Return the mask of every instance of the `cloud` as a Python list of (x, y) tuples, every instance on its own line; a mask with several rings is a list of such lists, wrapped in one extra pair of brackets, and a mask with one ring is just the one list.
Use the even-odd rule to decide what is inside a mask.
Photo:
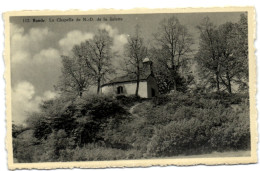
[[(117, 52), (118, 55), (114, 56), (113, 63), (113, 67), (119, 69), (121, 69), (124, 62), (125, 57), (124, 56), (124, 47), (128, 40), (127, 41), (128, 35), (126, 34), (120, 34), (117, 28), (113, 28), (113, 27), (107, 24), (103, 23), (99, 25), (99, 29), (102, 29), (106, 30), (113, 39), (112, 51), (115, 52)], [(117, 74), (118, 74), (122, 71), (118, 70), (117, 69)]]
[(118, 35), (114, 37), (113, 47), (111, 48), (115, 51), (117, 51), (122, 54), (123, 54), (125, 44), (127, 43), (127, 36), (123, 34), (119, 35)]
[(24, 28), (14, 24), (11, 24), (11, 60), (13, 64), (21, 63), (22, 62), (26, 60), (30, 60), (30, 57), (36, 52), (40, 51), (42, 48), (43, 42), (47, 40), (53, 33), (47, 28), (32, 28), (27, 32), (29, 33), (25, 33)]
[(34, 87), (31, 83), (24, 81), (22, 82), (20, 82), (12, 91), (12, 113), (13, 121), (16, 123), (22, 123), (26, 118), (28, 114), (28, 112), (34, 112), (38, 111), (37, 105), (39, 104), (39, 99), (35, 99), (34, 97), (35, 91)]
[(19, 25), (13, 24), (11, 23), (10, 29), (11, 37), (14, 37), (14, 35), (18, 36), (24, 33), (24, 28), (17, 26)]
[(14, 100), (16, 100), (20, 101), (25, 100), (27, 101), (33, 98), (33, 96), (35, 93), (35, 91), (33, 85), (31, 83), (24, 81), (22, 82), (20, 82), (14, 89), (13, 94)]
[[(58, 83), (57, 82), (61, 73), (61, 67), (62, 63), (61, 62), (60, 53), (57, 49), (51, 48), (46, 48), (48, 49), (43, 49), (41, 50), (37, 53), (29, 57), (27, 56), (24, 57), (19, 59), (23, 61), (24, 62), (14, 63), (16, 64), (10, 66), (12, 66), (12, 87), (16, 86), (18, 84), (23, 80), (27, 80), (29, 82), (33, 83), (36, 93), (37, 94), (41, 94), (46, 91), (49, 90), (53, 90), (53, 86)], [(22, 53), (19, 54), (22, 55)]]
[(14, 52), (13, 51), (11, 56), (12, 64), (22, 63), (24, 61), (28, 60), (30, 57), (30, 53), (22, 50), (18, 50)]
[[(61, 53), (64, 55), (68, 55), (71, 53), (71, 49), (72, 49), (74, 45), (79, 44), (84, 41), (87, 40), (93, 39), (94, 35), (94, 33), (90, 32), (83, 32), (78, 30), (74, 30), (69, 32), (68, 32), (65, 37), (59, 40), (59, 42), (58, 42), (61, 49)], [(112, 49), (115, 53), (116, 52), (122, 53), (123, 51), (124, 46), (127, 42), (127, 35), (125, 34), (119, 34), (119, 33), (118, 29), (114, 28), (113, 29), (110, 25), (106, 24), (103, 23), (98, 26), (99, 29), (104, 29), (109, 32), (109, 36), (111, 36), (113, 40), (113, 44)]]
[(60, 52), (57, 50), (53, 48), (47, 48), (49, 49), (44, 49), (39, 52), (39, 53), (34, 55), (33, 57), (33, 61), (37, 63), (41, 63), (42, 64), (48, 62), (52, 62), (61, 60), (60, 59)]
[(112, 26), (111, 26), (107, 24), (103, 23), (99, 25), (99, 29), (103, 29), (107, 31), (109, 34), (109, 36), (113, 37), (117, 35), (118, 35), (118, 30), (117, 29), (113, 29)]
[(53, 45), (58, 42), (53, 42), (55, 39), (55, 34), (46, 27), (44, 28), (32, 28), (26, 31), (23, 27), (15, 24), (11, 24), (11, 60), (12, 82), (12, 87), (18, 84), (23, 80), (33, 83), (35, 90), (37, 94), (41, 94), (45, 91), (52, 89), (54, 84), (56, 83), (60, 74), (61, 59), (59, 50), (54, 48), (50, 45)]
[(56, 93), (52, 91), (48, 91), (50, 90), (46, 91), (45, 91), (43, 95), (43, 98), (41, 99), (46, 100), (50, 100), (56, 98), (58, 96), (57, 93)]
[(87, 40), (91, 39), (95, 36), (93, 35), (95, 34), (91, 33), (82, 32), (78, 30), (74, 30), (69, 32), (68, 32), (66, 36), (60, 40), (59, 41), (59, 45), (61, 48), (61, 50), (64, 55), (68, 55), (69, 54), (71, 50), (74, 45), (79, 44), (84, 41)]
[(113, 43), (112, 50), (116, 52), (119, 52), (122, 56), (124, 48), (124, 47), (127, 42), (127, 37), (129, 37), (125, 34), (119, 34), (119, 33), (118, 29), (114, 28), (113, 29), (110, 25), (103, 23), (99, 25), (99, 29), (103, 29), (106, 30), (113, 39)]
[(50, 91), (45, 91), (42, 96), (36, 96), (35, 93), (35, 89), (33, 85), (30, 82), (26, 81), (22, 81), (17, 84), (12, 90), (12, 115), (13, 121), (17, 124), (23, 124), (26, 119), (28, 115), (34, 112), (38, 112), (39, 110), (39, 104), (44, 100), (49, 100), (53, 99), (57, 97), (57, 93)]

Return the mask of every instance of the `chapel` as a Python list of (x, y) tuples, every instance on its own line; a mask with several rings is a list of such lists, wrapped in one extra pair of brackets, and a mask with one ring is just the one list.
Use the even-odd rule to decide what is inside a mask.
[[(104, 94), (124, 95), (126, 96), (135, 94), (137, 83), (137, 79), (135, 74), (129, 74), (119, 77), (117, 77), (106, 83), (101, 86), (101, 93)], [(143, 61), (143, 66), (142, 71), (140, 77), (139, 88), (138, 95), (143, 98), (150, 98), (158, 95), (158, 88), (156, 80), (154, 76), (153, 69), (153, 63), (149, 58), (145, 58)]]

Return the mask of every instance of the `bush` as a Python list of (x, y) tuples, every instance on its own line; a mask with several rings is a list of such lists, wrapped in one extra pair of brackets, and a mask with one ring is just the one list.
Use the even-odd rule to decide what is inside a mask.
[(193, 119), (187, 120), (185, 119), (181, 121), (174, 121), (167, 125), (156, 130), (155, 134), (151, 140), (150, 144), (148, 146), (148, 153), (152, 156), (171, 156), (175, 155), (188, 153), (197, 147), (195, 142), (194, 141), (196, 138), (199, 128), (201, 124), (199, 120), (194, 118)]
[(101, 147), (95, 144), (88, 144), (81, 148), (79, 147), (73, 150), (73, 154), (72, 161), (92, 161), (111, 160), (127, 159), (126, 153), (125, 151), (118, 149), (109, 148)]
[(106, 147), (121, 149), (126, 150), (132, 148), (131, 141), (132, 143), (131, 137), (133, 129), (133, 128), (130, 123), (133, 122), (130, 120), (126, 120), (119, 123), (114, 120), (109, 120), (111, 121), (107, 124), (106, 129), (106, 130), (102, 132), (101, 131), (99, 136), (103, 138), (103, 140), (106, 145)]
[[(66, 130), (60, 130), (58, 131), (54, 131), (46, 140), (42, 142), (42, 146), (44, 150), (44, 152), (41, 156), (41, 161), (47, 162), (54, 161), (70, 161), (71, 159), (71, 152), (69, 149), (73, 149), (75, 147), (75, 143), (73, 139), (74, 138), (69, 137), (65, 131)], [(69, 152), (70, 152), (70, 153), (66, 153)]]
[(222, 125), (218, 127), (213, 127), (211, 130), (211, 137), (209, 141), (211, 145), (212, 148), (219, 151), (228, 150), (250, 149), (250, 130), (249, 109), (247, 105), (242, 103), (241, 107), (236, 110), (231, 110), (225, 115), (225, 119), (226, 121), (222, 123)]
[[(19, 162), (81, 161), (102, 160), (136, 159), (154, 157), (160, 157), (177, 155), (182, 154), (194, 154), (205, 153), (214, 151), (249, 149), (250, 145), (249, 104), (248, 98), (241, 95), (217, 94), (198, 94), (174, 92), (173, 93), (156, 97), (151, 100), (147, 100), (135, 106), (131, 114), (127, 112), (129, 103), (132, 105), (143, 100), (131, 95), (130, 97), (120, 96), (115, 97), (109, 96), (84, 96), (65, 103), (59, 99), (45, 103), (42, 106), (40, 113), (31, 116), (28, 120), (29, 125), (31, 129), (29, 134), (21, 133), (19, 129), (14, 126), (13, 136), (14, 157)], [(236, 97), (241, 101), (234, 100), (234, 103), (226, 99)]]
[(29, 163), (36, 162), (40, 161), (40, 157), (44, 150), (42, 150), (42, 147), (37, 139), (33, 137), (33, 131), (31, 130), (27, 130), (20, 134), (15, 138), (12, 139), (13, 151), (13, 156), (16, 162), (21, 163)]
[(156, 105), (163, 105), (169, 102), (170, 100), (171, 102), (171, 99), (169, 95), (159, 95), (155, 97), (152, 99), (153, 104)]
[(65, 132), (67, 137), (71, 137), (75, 141), (77, 145), (82, 146), (87, 143), (93, 143), (91, 142), (102, 140), (102, 137), (98, 137), (99, 132), (103, 132), (106, 128), (110, 120), (114, 120), (113, 124), (114, 123), (119, 123), (126, 118), (128, 113), (126, 111), (119, 103), (117, 100), (109, 96), (84, 96), (80, 98), (75, 99), (64, 104), (61, 99), (57, 99), (51, 102), (46, 103), (40, 113), (35, 114), (30, 116), (28, 122), (30, 126), (34, 131), (34, 136), (38, 139), (46, 139), (50, 136), (52, 132), (57, 132), (61, 130)]
[[(161, 111), (160, 117), (153, 119), (154, 114), (150, 117), (148, 117), (148, 121), (150, 118), (156, 126), (155, 132), (147, 148), (148, 155), (153, 156), (169, 156), (181, 154), (195, 154), (209, 152), (213, 150), (217, 151), (246, 149), (250, 149), (249, 111), (248, 104), (242, 104), (239, 109), (226, 108), (226, 106), (221, 104), (216, 100), (206, 100), (201, 99), (201, 101), (205, 101), (205, 106), (202, 108), (194, 106), (180, 106), (176, 108), (176, 105), (172, 104), (167, 104)], [(176, 109), (174, 113), (172, 109)]]
[(235, 93), (237, 94), (231, 94), (224, 92), (214, 92), (216, 93), (211, 93), (205, 94), (202, 96), (206, 99), (211, 99), (218, 100), (224, 105), (228, 107), (229, 106), (233, 104), (239, 104), (243, 103), (244, 98), (245, 99), (248, 99), (249, 97), (249, 95), (247, 94), (241, 94)]
[(131, 106), (135, 104), (137, 102), (141, 102), (142, 100), (139, 96), (131, 95), (127, 96), (123, 95), (119, 95), (117, 96), (116, 97), (116, 98), (119, 102), (121, 105), (127, 106)]

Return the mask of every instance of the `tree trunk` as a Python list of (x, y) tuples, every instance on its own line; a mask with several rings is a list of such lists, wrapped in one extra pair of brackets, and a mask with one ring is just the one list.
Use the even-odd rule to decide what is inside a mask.
[(228, 88), (229, 95), (230, 94), (232, 94), (231, 83), (229, 83)]
[(176, 90), (177, 92), (177, 79), (176, 81), (177, 77), (176, 79), (177, 71), (175, 70), (175, 66), (173, 66), (172, 70), (171, 74), (172, 73), (173, 80), (173, 84), (174, 88), (173, 86), (175, 92)]
[(101, 80), (102, 79), (98, 78), (97, 83), (97, 94), (100, 94), (100, 92)]
[(83, 93), (83, 89), (85, 89), (81, 86), (79, 86), (78, 91), (79, 98), (80, 97), (82, 97)]
[(174, 91), (175, 93), (177, 90), (177, 83), (175, 77), (173, 79)]
[(139, 79), (137, 82), (136, 93), (135, 91), (135, 96), (138, 97), (139, 85), (139, 81), (140, 83)]
[(216, 73), (216, 82), (217, 92), (221, 91), (220, 90), (220, 86), (219, 77), (218, 73)]
[[(136, 89), (135, 96), (138, 97), (139, 88), (140, 78), (140, 69), (139, 62), (137, 62), (137, 66), (136, 70), (137, 68), (137, 72), (136, 76), (137, 80), (136, 79), (137, 83)], [(136, 59), (138, 59), (138, 56), (136, 56)]]
[(138, 97), (139, 88), (140, 78), (138, 73), (137, 75), (137, 84), (136, 89), (135, 96)]
[(229, 71), (228, 73), (227, 71), (226, 76), (228, 82), (227, 87), (229, 93), (232, 94), (231, 80), (229, 75)]
[(177, 91), (177, 81), (176, 78), (177, 80), (176, 76), (177, 70), (176, 72), (174, 67), (173, 69), (172, 74), (173, 79), (174, 91)]

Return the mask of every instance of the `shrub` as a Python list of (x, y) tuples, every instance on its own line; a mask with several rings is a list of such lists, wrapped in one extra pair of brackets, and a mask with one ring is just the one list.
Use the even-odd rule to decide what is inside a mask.
[(92, 161), (109, 160), (114, 160), (125, 159), (127, 158), (126, 153), (124, 150), (109, 148), (101, 147), (95, 144), (89, 144), (82, 147), (83, 148), (78, 147), (75, 149), (73, 151), (72, 161)]
[(126, 111), (119, 103), (117, 100), (109, 96), (101, 96), (93, 95), (91, 96), (83, 96), (75, 99), (64, 104), (61, 99), (57, 99), (53, 101), (46, 103), (43, 106), (41, 112), (30, 116), (28, 120), (29, 125), (34, 131), (34, 136), (38, 139), (46, 139), (50, 136), (52, 132), (57, 132), (61, 130), (65, 131), (67, 137), (71, 137), (76, 143), (77, 145), (81, 146), (87, 143), (91, 143), (99, 140), (103, 137), (98, 137), (99, 133), (105, 130), (109, 120), (114, 120), (114, 123), (119, 123), (126, 118), (128, 113)]
[(77, 147), (77, 148), (73, 150), (72, 161), (95, 161), (110, 160), (114, 160), (133, 159), (138, 159), (142, 158), (143, 154), (138, 150), (131, 149), (129, 150), (124, 150), (106, 147), (103, 147), (96, 144), (89, 144), (82, 147)]
[[(196, 105), (188, 106), (183, 105), (176, 108), (176, 104), (168, 104), (164, 107), (160, 107), (161, 111), (159, 117), (154, 118), (155, 113), (151, 113), (152, 117), (147, 117), (147, 119), (156, 125), (155, 132), (147, 148), (148, 155), (153, 156), (169, 156), (181, 154), (195, 154), (209, 152), (213, 150), (220, 151), (228, 150), (249, 149), (250, 147), (249, 113), (248, 104), (242, 104), (240, 108), (236, 109), (228, 108), (217, 100), (206, 100), (202, 98), (198, 103), (206, 104), (201, 108)], [(159, 109), (155, 111), (159, 112)], [(173, 109), (177, 109), (174, 112)]]
[(105, 142), (107, 148), (108, 147), (122, 149), (126, 150), (127, 149), (132, 148), (131, 144), (132, 140), (131, 139), (133, 128), (130, 123), (133, 121), (129, 120), (126, 120), (119, 123), (114, 120), (110, 120), (106, 127), (106, 130), (101, 132), (100, 132), (99, 136), (102, 137), (104, 142)]
[(124, 159), (139, 159), (143, 158), (143, 152), (139, 150), (133, 149), (129, 150), (127, 150), (126, 153), (126, 158)]
[(30, 128), (33, 129), (34, 138), (35, 136), (38, 139), (46, 139), (47, 137), (52, 131), (51, 125), (48, 123), (48, 119), (47, 119), (46, 115), (43, 114), (45, 113), (35, 113), (31, 115), (30, 115), (28, 119), (27, 118), (27, 122)]
[[(43, 149), (44, 147), (44, 152), (41, 157), (41, 161), (47, 162), (48, 161), (70, 161), (71, 159), (71, 152), (69, 149), (73, 149), (75, 147), (75, 143), (73, 139), (74, 138), (69, 137), (65, 131), (66, 130), (58, 130), (60, 131), (55, 131), (42, 143)], [(69, 152), (70, 152), (70, 153), (66, 153)]]
[(35, 138), (33, 136), (33, 131), (31, 130), (27, 130), (20, 134), (15, 138), (12, 139), (13, 151), (13, 156), (16, 162), (21, 163), (30, 163), (40, 161), (40, 157), (43, 152), (41, 145), (39, 145), (39, 141)]
[(152, 99), (153, 104), (156, 105), (163, 105), (167, 103), (171, 100), (170, 96), (166, 95), (159, 95), (155, 97)]
[(229, 106), (233, 104), (239, 104), (243, 103), (243, 99), (248, 99), (249, 97), (250, 96), (246, 93), (242, 94), (237, 93), (235, 94), (231, 94), (224, 92), (215, 92), (213, 93), (208, 93), (203, 95), (204, 98), (207, 99), (211, 99), (218, 100), (224, 105), (228, 107)]
[(230, 110), (223, 116), (221, 117), (225, 117), (225, 120), (220, 127), (213, 127), (211, 130), (211, 137), (209, 141), (211, 145), (212, 148), (219, 151), (228, 150), (249, 149), (250, 147), (250, 127), (249, 122), (250, 124), (249, 115), (249, 109), (247, 105), (246, 104), (242, 104), (237, 110)]
[(13, 138), (17, 138), (17, 136), (25, 131), (29, 130), (29, 128), (27, 127), (25, 127), (21, 125), (17, 125), (13, 123), (12, 126), (12, 136)]
[(127, 96), (123, 95), (119, 95), (117, 96), (116, 97), (116, 98), (119, 102), (121, 105), (126, 106), (131, 106), (135, 104), (137, 102), (141, 102), (142, 100), (139, 96), (131, 95)]
[(195, 139), (201, 123), (198, 119), (192, 118), (194, 119), (186, 120), (187, 119), (180, 121), (174, 121), (167, 125), (156, 130), (155, 134), (151, 140), (150, 144), (148, 146), (148, 154), (152, 156), (169, 156), (181, 154), (184, 154), (191, 151), (196, 148), (196, 143), (194, 143), (194, 139)]
[(14, 157), (19, 162), (79, 161), (102, 160), (135, 159), (154, 157), (172, 156), (182, 154), (196, 154), (210, 152), (214, 150), (218, 151), (229, 150), (250, 149), (249, 99), (239, 95), (237, 97), (240, 101), (234, 99), (234, 103), (226, 99), (235, 97), (237, 95), (222, 94), (198, 94), (174, 92), (173, 93), (156, 97), (151, 100), (144, 101), (133, 108), (131, 114), (127, 112), (130, 104), (132, 105), (143, 100), (132, 96), (129, 97), (121, 96), (114, 97), (110, 96), (98, 96), (94, 95), (81, 97), (65, 103), (61, 100), (57, 99), (44, 104), (39, 115), (33, 115), (28, 120), (29, 125), (32, 130), (30, 136), (22, 136), (19, 129), (14, 126), (13, 137)]

